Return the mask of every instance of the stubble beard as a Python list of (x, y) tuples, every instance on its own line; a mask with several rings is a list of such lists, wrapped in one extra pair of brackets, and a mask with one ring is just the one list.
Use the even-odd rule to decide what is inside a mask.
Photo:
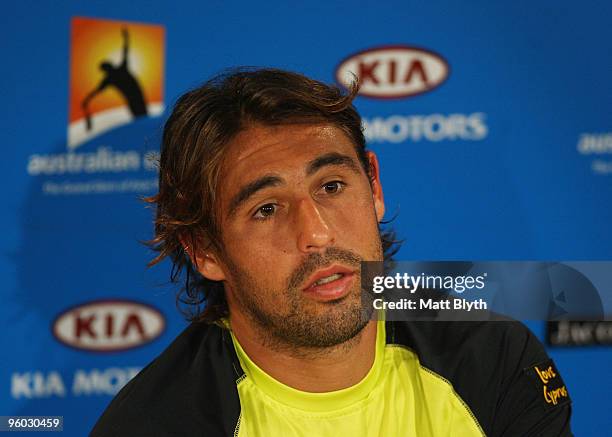
[[(311, 302), (304, 294), (301, 288), (308, 277), (317, 270), (338, 263), (354, 268), (359, 275), (362, 258), (351, 251), (330, 246), (323, 254), (310, 253), (292, 274), (283, 290), (277, 291), (270, 290), (257, 278), (234, 265), (229, 266), (234, 280), (234, 295), (241, 309), (258, 328), (260, 340), (266, 347), (276, 350), (289, 350), (295, 353), (322, 353), (335, 346), (347, 344), (359, 334), (372, 318), (373, 307), (372, 302), (374, 298), (371, 290), (359, 290), (360, 279), (356, 277), (352, 289), (347, 296), (337, 300), (323, 303)], [(379, 239), (377, 250), (382, 261), (382, 246)]]

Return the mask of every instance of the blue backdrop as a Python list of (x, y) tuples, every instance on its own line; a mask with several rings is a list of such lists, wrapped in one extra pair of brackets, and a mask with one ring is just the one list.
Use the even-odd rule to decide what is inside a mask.
[[(0, 28), (3, 44), (3, 78), (0, 89), (4, 106), (0, 136), (5, 155), (2, 164), (3, 205), (0, 220), (1, 276), (0, 415), (62, 415), (65, 435), (84, 436), (121, 385), (162, 350), (186, 324), (174, 306), (174, 287), (168, 284), (169, 264), (146, 269), (151, 254), (139, 242), (152, 237), (152, 214), (138, 198), (154, 193), (156, 173), (150, 159), (159, 149), (161, 129), (168, 110), (180, 94), (227, 67), (238, 65), (272, 66), (298, 71), (327, 82), (335, 82), (338, 68), (345, 59), (372, 73), (364, 79), (376, 95), (388, 91), (392, 98), (359, 97), (355, 103), (365, 119), (369, 145), (380, 157), (388, 217), (396, 215), (393, 225), (405, 242), (398, 258), (406, 260), (612, 260), (612, 35), (610, 2), (491, 2), (413, 1), (370, 3), (310, 1), (306, 4), (241, 2), (170, 2), (135, 0), (131, 2), (112, 1), (76, 2), (13, 2), (4, 5)], [(608, 397), (612, 389), (612, 349), (602, 346), (549, 350), (566, 382), (574, 402), (573, 430), (577, 436), (603, 435), (612, 428)], [(121, 96), (108, 87), (94, 99), (100, 107), (92, 109), (94, 131), (86, 131), (84, 114), (76, 103), (79, 89), (104, 78), (96, 65), (88, 77), (74, 66), (85, 51), (96, 63), (108, 59), (118, 66), (123, 36), (110, 25), (99, 29), (105, 42), (96, 47), (95, 20), (120, 20), (130, 33), (130, 68), (147, 96), (162, 95), (158, 100), (148, 99), (150, 116), (133, 120), (112, 102)], [(69, 125), (87, 137), (75, 146), (69, 142)], [(544, 335), (544, 322), (528, 324), (541, 339)], [(418, 95), (397, 96), (409, 84)], [(137, 27), (164, 34), (161, 42)], [(413, 47), (399, 52), (388, 51), (390, 46)], [(92, 22), (74, 22), (73, 17), (90, 17)], [(153, 63), (161, 80), (151, 80)]]

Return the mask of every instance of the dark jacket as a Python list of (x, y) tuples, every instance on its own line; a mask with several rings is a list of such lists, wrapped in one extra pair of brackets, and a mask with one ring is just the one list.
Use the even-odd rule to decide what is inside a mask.
[[(410, 348), (418, 355), (421, 365), (449, 381), (488, 436), (570, 436), (571, 403), (568, 396), (551, 396), (566, 389), (562, 379), (540, 343), (525, 326), (517, 322), (388, 322), (386, 328), (387, 344), (397, 344)], [(108, 407), (91, 432), (91, 437), (144, 436), (234, 436), (240, 414), (240, 402), (236, 385), (243, 373), (228, 330), (216, 325), (192, 322), (165, 351), (122, 389)], [(548, 369), (552, 366), (555, 376), (544, 383), (535, 368)]]

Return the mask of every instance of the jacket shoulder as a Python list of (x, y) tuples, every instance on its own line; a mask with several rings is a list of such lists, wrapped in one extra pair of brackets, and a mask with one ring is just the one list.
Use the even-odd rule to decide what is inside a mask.
[(422, 366), (446, 379), (469, 408), (488, 436), (505, 435), (569, 435), (570, 400), (561, 376), (555, 368), (556, 379), (548, 384), (551, 390), (564, 388), (566, 396), (553, 405), (546, 399), (544, 384), (537, 376), (536, 367), (547, 368), (554, 365), (540, 342), (526, 326), (519, 322), (511, 320), (496, 320), (483, 322), (387, 322), (387, 343), (400, 344), (413, 350), (417, 355)]
[(218, 326), (201, 323), (192, 323), (153, 361), (139, 372), (114, 398), (96, 424), (90, 435), (94, 437), (117, 436), (145, 436), (190, 435), (197, 430), (211, 436), (231, 435), (240, 413), (240, 406), (235, 381), (242, 373), (228, 331)]

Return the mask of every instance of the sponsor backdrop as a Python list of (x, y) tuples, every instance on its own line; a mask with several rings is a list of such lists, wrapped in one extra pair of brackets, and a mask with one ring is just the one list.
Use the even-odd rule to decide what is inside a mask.
[[(181, 93), (227, 67), (238, 65), (274, 66), (299, 71), (325, 81), (342, 83), (351, 72), (361, 77), (363, 95), (357, 99), (370, 147), (380, 155), (388, 214), (404, 243), (400, 260), (612, 260), (612, 57), (611, 2), (454, 2), (447, 0), (368, 4), (312, 0), (301, 5), (279, 2), (274, 5), (241, 1), (230, 6), (219, 2), (165, 2), (136, 0), (132, 2), (10, 2), (3, 7), (2, 28), (4, 72), (0, 90), (3, 102), (2, 157), (1, 274), (0, 415), (64, 415), (64, 435), (84, 436), (116, 391), (165, 347), (186, 324), (175, 308), (174, 289), (168, 282), (169, 264), (146, 269), (151, 254), (139, 243), (152, 236), (151, 213), (138, 198), (155, 192), (161, 127), (170, 107)], [(612, 328), (602, 323), (550, 323), (534, 321), (528, 325), (546, 342), (576, 405), (573, 425), (576, 435), (600, 435), (612, 426), (609, 409)]]

